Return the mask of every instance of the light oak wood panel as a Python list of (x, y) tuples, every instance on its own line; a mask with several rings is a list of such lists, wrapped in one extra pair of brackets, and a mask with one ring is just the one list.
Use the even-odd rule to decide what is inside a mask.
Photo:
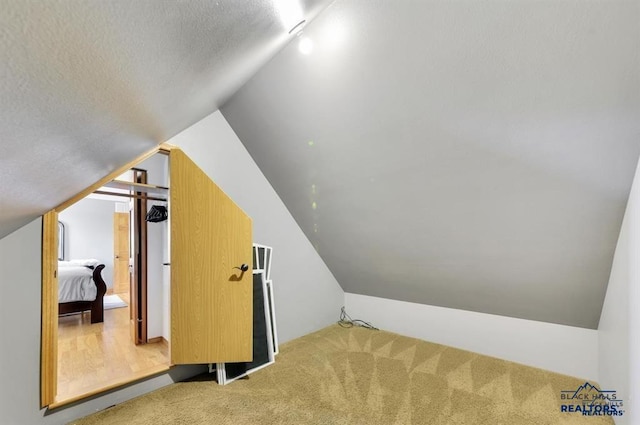
[(117, 211), (114, 215), (114, 289), (114, 293), (121, 293), (128, 292), (130, 284), (129, 261), (130, 254), (129, 249), (130, 240), (129, 225), (129, 213), (118, 213)]
[[(171, 355), (173, 364), (252, 361), (252, 226), (251, 219), (179, 149), (172, 149), (170, 157), (171, 283)], [(248, 272), (242, 273), (236, 268), (244, 263), (248, 264)]]
[(58, 246), (58, 214), (54, 211), (50, 211), (43, 216), (42, 225), (42, 278), (41, 343), (41, 407), (47, 406), (54, 402), (56, 393), (57, 359), (58, 299), (58, 280), (57, 276)]

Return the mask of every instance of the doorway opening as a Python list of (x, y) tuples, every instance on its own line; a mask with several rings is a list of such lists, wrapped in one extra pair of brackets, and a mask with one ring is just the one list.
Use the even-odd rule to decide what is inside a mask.
[[(42, 219), (42, 257), (41, 406), (51, 409), (167, 371), (173, 364), (203, 364), (252, 361), (252, 345), (252, 284), (250, 274), (236, 272), (252, 262), (252, 219), (221, 190), (209, 176), (179, 148), (165, 144), (129, 163), (45, 214)], [(144, 196), (149, 208), (147, 234), (147, 288), (146, 292), (147, 344), (135, 345), (130, 328), (135, 329), (130, 312), (125, 315), (130, 326), (127, 346), (142, 351), (161, 337), (169, 342), (170, 361), (110, 382), (102, 382), (99, 388), (63, 400), (58, 389), (58, 331), (59, 293), (58, 228), (59, 215), (91, 193), (112, 195), (113, 189), (122, 189), (119, 195), (132, 199)], [(154, 185), (150, 169), (141, 165), (159, 151), (170, 156), (171, 187)], [(138, 167), (148, 171), (146, 184), (132, 181), (118, 181), (117, 177), (133, 168)], [(109, 322), (103, 322), (103, 300), (88, 308), (84, 302), (78, 306), (83, 311), (95, 308), (99, 314), (91, 314), (92, 320), (107, 329)], [(93, 367), (106, 369), (105, 363), (86, 355), (83, 360), (95, 362)], [(92, 345), (105, 344), (108, 338), (103, 334), (92, 339)], [(125, 356), (114, 363), (118, 366), (129, 363)], [(170, 208), (164, 209), (152, 202), (168, 203)], [(93, 273), (103, 270), (104, 264), (98, 264)], [(130, 306), (137, 309), (138, 303), (130, 298)], [(107, 288), (105, 283), (99, 293), (104, 294)], [(154, 253), (160, 253), (158, 261), (154, 261)], [(169, 218), (158, 227), (163, 218)]]
[[(56, 404), (65, 403), (166, 370), (170, 367), (169, 344), (169, 293), (168, 246), (169, 220), (147, 223), (147, 211), (154, 206), (166, 207), (168, 200), (168, 154), (157, 153), (79, 201), (59, 213), (58, 218), (64, 225), (64, 259), (73, 264), (89, 260), (106, 265), (101, 274), (107, 287), (104, 303), (103, 322), (92, 323), (91, 310), (58, 316)], [(63, 278), (62, 262), (59, 262), (59, 280)]]

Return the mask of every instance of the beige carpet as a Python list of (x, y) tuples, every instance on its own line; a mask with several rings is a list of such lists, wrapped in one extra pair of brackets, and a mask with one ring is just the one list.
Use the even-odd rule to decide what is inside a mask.
[(609, 417), (584, 417), (578, 413), (560, 413), (561, 390), (577, 389), (585, 381), (465, 351), (401, 336), (392, 333), (358, 328), (345, 329), (335, 325), (283, 345), (274, 365), (257, 372), (246, 379), (221, 387), (214, 382), (202, 380), (175, 384), (75, 422), (79, 425), (106, 424), (138, 425), (155, 424), (367, 424), (476, 424), (507, 425), (614, 424)]

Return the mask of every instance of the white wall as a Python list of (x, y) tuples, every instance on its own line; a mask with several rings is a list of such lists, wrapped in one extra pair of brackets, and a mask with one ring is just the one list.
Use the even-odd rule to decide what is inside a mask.
[[(149, 339), (161, 336), (169, 340), (168, 326), (169, 308), (167, 297), (167, 291), (164, 284), (164, 270), (163, 263), (168, 262), (167, 251), (168, 240), (167, 236), (168, 228), (168, 221), (158, 223), (148, 222), (147, 227), (147, 335)], [(135, 167), (147, 171), (147, 184), (168, 187), (168, 156), (161, 154), (156, 154)], [(166, 202), (147, 201), (147, 211), (155, 204), (159, 205), (168, 206)]]
[(615, 418), (616, 424), (640, 424), (640, 412), (633, 408), (640, 400), (638, 393), (640, 389), (640, 318), (638, 306), (640, 302), (640, 269), (639, 265), (640, 257), (640, 175), (639, 168), (634, 179), (618, 241), (599, 325), (599, 372), (601, 385), (607, 389), (615, 389), (618, 395), (624, 402), (625, 415)]
[(322, 328), (336, 321), (344, 299), (344, 293), (335, 279), (295, 221), (220, 112), (216, 112), (168, 141), (182, 148), (253, 220), (253, 237), (255, 242), (273, 247), (272, 273), (279, 339), (283, 342)]
[(597, 342), (598, 332), (594, 330), (474, 312), (385, 299), (375, 297), (345, 293), (345, 305), (347, 312), (352, 318), (365, 320), (377, 327), (392, 332), (491, 356), (580, 378), (597, 381), (598, 375)]
[(58, 219), (65, 224), (65, 260), (95, 258), (105, 265), (102, 275), (109, 289), (113, 287), (113, 275), (114, 239), (113, 218), (115, 210), (115, 202), (111, 200), (85, 198), (61, 212)]
[[(640, 307), (640, 270), (638, 266), (640, 259), (640, 214), (637, 207), (637, 201), (634, 200), (634, 207), (633, 211), (634, 219), (631, 227), (632, 251), (633, 268), (630, 273), (630, 282), (628, 300), (629, 315), (628, 319), (629, 327), (627, 338), (629, 345), (629, 374), (628, 372), (629, 391), (626, 397), (627, 423), (635, 425), (640, 424), (640, 408), (638, 407), (640, 403)], [(640, 191), (640, 183), (635, 185), (634, 193), (635, 191), (634, 199), (638, 199), (637, 191)], [(615, 388), (616, 382), (611, 382), (612, 388)]]

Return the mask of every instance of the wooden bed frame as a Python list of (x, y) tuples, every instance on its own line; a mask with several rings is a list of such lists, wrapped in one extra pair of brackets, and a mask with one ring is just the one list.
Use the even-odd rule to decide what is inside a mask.
[(96, 284), (97, 290), (96, 300), (92, 301), (79, 301), (63, 303), (58, 304), (59, 315), (81, 312), (91, 310), (91, 323), (102, 323), (104, 319), (104, 308), (103, 299), (107, 289), (106, 284), (101, 275), (102, 270), (106, 267), (103, 263), (94, 268), (93, 273), (93, 282)]

